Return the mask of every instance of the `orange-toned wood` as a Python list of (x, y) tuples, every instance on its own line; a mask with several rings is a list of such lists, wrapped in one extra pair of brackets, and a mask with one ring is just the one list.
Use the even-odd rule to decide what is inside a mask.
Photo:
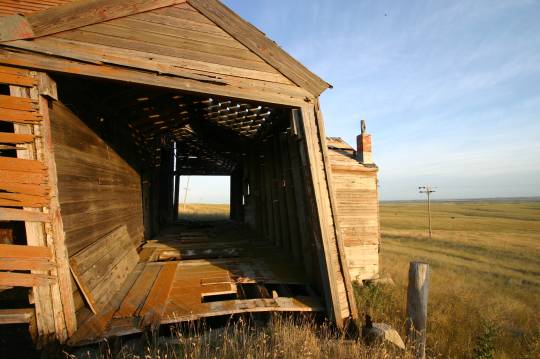
[(122, 302), (119, 308), (114, 315), (115, 318), (130, 317), (142, 309), (142, 307), (147, 299), (148, 294), (153, 286), (161, 270), (161, 264), (148, 264), (139, 277)]
[(41, 122), (42, 117), (38, 113), (34, 112), (16, 110), (6, 109), (2, 109), (0, 112), (0, 121), (10, 122), (15, 123), (32, 124)]
[(38, 173), (42, 172), (46, 170), (46, 168), (42, 162), (38, 160), (16, 158), (0, 157), (0, 171), (10, 171), (31, 172)]
[(12, 193), (0, 192), (0, 206), (11, 207), (20, 207), (41, 208), (47, 206), (49, 201), (47, 197), (31, 195), (16, 193)]
[(32, 246), (20, 245), (16, 245), (0, 244), (0, 258), (38, 259), (48, 260), (52, 260), (52, 254), (50, 248), (44, 247)]
[(0, 272), (0, 286), (26, 287), (31, 287), (48, 286), (54, 278), (50, 276), (41, 274), (18, 273), (12, 272)]
[(10, 133), (0, 132), (0, 143), (20, 144), (32, 142), (34, 139), (34, 135), (28, 134), (20, 134)]
[(29, 98), (24, 98), (4, 95), (0, 95), (0, 109), (6, 109), (24, 111), (31, 111), (38, 112), (38, 105), (36, 101)]
[(159, 324), (170, 292), (171, 291), (177, 268), (177, 262), (171, 262), (164, 265), (154, 283), (146, 301), (142, 309), (140, 310), (139, 315), (142, 319), (141, 326), (145, 327), (149, 325), (154, 326)]
[(6, 208), (0, 208), (0, 221), (16, 221), (39, 222), (46, 222), (50, 221), (50, 217), (47, 213), (31, 211), (24, 210), (20, 209)]

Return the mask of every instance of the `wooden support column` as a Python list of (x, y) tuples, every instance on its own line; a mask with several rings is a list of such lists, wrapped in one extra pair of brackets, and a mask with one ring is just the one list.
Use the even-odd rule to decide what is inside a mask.
[(298, 261), (302, 259), (301, 248), (301, 241), (299, 231), (298, 214), (298, 209), (294, 192), (294, 182), (292, 176), (292, 169), (290, 163), (290, 154), (288, 150), (288, 142), (289, 134), (282, 134), (279, 138), (279, 144), (281, 159), (282, 170), (284, 181), (284, 185), (283, 189), (285, 197), (287, 210), (287, 215), (289, 226), (289, 236), (290, 248), (294, 259)]
[(152, 236), (158, 235), (160, 231), (159, 211), (160, 185), (160, 167), (155, 167), (151, 169), (151, 181), (150, 185), (151, 201), (150, 208), (151, 206), (151, 222)]
[(160, 225), (166, 226), (172, 223), (173, 200), (174, 202), (172, 187), (173, 189), (173, 151), (171, 146), (163, 146), (161, 149), (161, 162), (159, 174), (159, 219)]
[(281, 245), (284, 250), (289, 254), (292, 254), (290, 235), (290, 228), (288, 215), (287, 200), (285, 191), (286, 181), (283, 169), (283, 166), (281, 154), (279, 134), (276, 134), (272, 142), (273, 148), (273, 160), (275, 175), (275, 179), (274, 184), (276, 192), (277, 204), (277, 208), (280, 221)]
[(43, 345), (52, 340), (57, 340), (63, 344), (77, 329), (71, 277), (68, 260), (68, 255), (64, 237), (64, 233), (58, 198), (57, 176), (49, 113), (49, 101), (56, 99), (56, 85), (46, 74), (31, 72), (31, 76), (36, 79), (37, 86), (29, 88), (16, 86), (10, 86), (10, 95), (16, 97), (31, 98), (37, 102), (41, 119), (40, 123), (32, 124), (14, 124), (15, 133), (35, 136), (33, 141), (18, 147), (25, 147), (17, 151), (17, 158), (38, 160), (43, 163), (47, 171), (48, 203), (42, 208), (24, 208), (28, 211), (47, 214), (50, 220), (44, 223), (25, 221), (27, 245), (45, 247), (50, 249), (55, 264), (50, 270), (32, 270), (33, 274), (45, 276), (52, 278), (47, 285), (34, 286), (30, 295), (30, 302), (35, 305), (37, 335), (39, 340), (38, 345)]
[(353, 294), (348, 288), (352, 286), (348, 280), (348, 270), (347, 263), (343, 258), (344, 254), (339, 249), (340, 245), (336, 225), (335, 214), (332, 209), (331, 200), (332, 193), (328, 183), (332, 180), (329, 175), (328, 160), (324, 155), (326, 148), (326, 140), (324, 136), (324, 129), (321, 125), (323, 121), (318, 121), (316, 104), (307, 104), (301, 107), (303, 133), (305, 140), (307, 157), (309, 161), (311, 181), (314, 196), (312, 204), (315, 211), (315, 222), (317, 226), (318, 234), (316, 243), (320, 243), (318, 250), (326, 297), (327, 306), (330, 302), (329, 315), (339, 328), (344, 325), (344, 320), (350, 317), (357, 317), (357, 310)]
[(282, 243), (281, 228), (281, 222), (279, 214), (279, 200), (277, 195), (275, 171), (273, 151), (271, 140), (265, 144), (265, 165), (267, 173), (266, 177), (269, 194), (269, 198), (270, 212), (269, 217), (271, 218), (272, 226), (271, 234), (272, 233), (271, 241), (277, 246), (281, 247)]
[(180, 190), (179, 192), (180, 179), (180, 175), (176, 174), (174, 176), (174, 197), (173, 210), (172, 219), (174, 223), (178, 220), (179, 210), (179, 196)]
[[(55, 325), (51, 290), (51, 286), (36, 286), (31, 290), (29, 300), (35, 307), (37, 336), (40, 341), (36, 344), (40, 346), (47, 343), (43, 340), (55, 335), (56, 330)], [(37, 222), (26, 221), (25, 224), (27, 244), (31, 246), (46, 246), (46, 236), (44, 224)], [(40, 146), (35, 141), (18, 147), (25, 147), (17, 151), (17, 158), (34, 160), (39, 159), (37, 147)], [(39, 125), (14, 124), (14, 131), (18, 134), (25, 134), (37, 136), (40, 132)], [(29, 98), (36, 98), (40, 95), (34, 90), (31, 96), (29, 88), (14, 86), (10, 86), (10, 96)], [(40, 270), (35, 270), (31, 273), (41, 275), (48, 275), (48, 271)], [(25, 211), (32, 212), (41, 213), (42, 211), (36, 208), (24, 208)]]
[(243, 194), (242, 192), (243, 188), (242, 183), (243, 173), (242, 169), (239, 164), (233, 171), (230, 177), (230, 219), (236, 221), (243, 221), (243, 207), (242, 198)]
[(333, 184), (330, 161), (328, 157), (328, 147), (326, 141), (326, 136), (322, 112), (320, 109), (320, 104), (319, 99), (316, 99), (314, 106), (316, 120), (318, 131), (319, 141), (321, 145), (322, 151), (324, 171), (326, 176), (326, 180), (331, 213), (334, 227), (335, 241), (337, 245), (337, 250), (338, 258), (342, 272), (352, 318), (354, 319), (358, 318), (358, 314), (352, 281), (342, 237), (342, 231), (341, 231), (337, 205), (336, 195)]
[[(77, 330), (77, 325), (70, 268), (69, 265), (67, 248), (65, 242), (65, 236), (58, 197), (58, 180), (53, 146), (49, 113), (49, 101), (56, 99), (56, 85), (45, 73), (38, 73), (39, 102), (40, 113), (43, 115), (42, 128), (42, 138), (44, 150), (43, 160), (48, 168), (48, 180), (50, 188), (50, 193), (49, 212), (51, 219), (50, 228), (46, 224), (47, 235), (47, 244), (53, 249), (53, 253), (56, 263), (56, 272), (57, 282), (51, 286), (55, 311), (57, 334), (57, 338), (62, 342), (68, 339)], [(46, 96), (54, 96), (54, 99)]]

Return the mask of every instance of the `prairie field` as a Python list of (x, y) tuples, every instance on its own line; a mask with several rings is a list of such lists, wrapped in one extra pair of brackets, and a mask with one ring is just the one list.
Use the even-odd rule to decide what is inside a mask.
[[(429, 239), (427, 227), (427, 208), (424, 202), (384, 202), (380, 204), (381, 227), (381, 278), (390, 277), (395, 284), (355, 285), (360, 314), (371, 314), (374, 321), (391, 324), (405, 338), (406, 299), (408, 268), (410, 261), (422, 261), (430, 264), (430, 276), (427, 354), (429, 358), (540, 358), (540, 201), (509, 201), (461, 201), (432, 203), (432, 217), (433, 237)], [(208, 358), (212, 357), (293, 358), (299, 357), (322, 358), (334, 357), (347, 358), (407, 358), (409, 354), (396, 352), (387, 347), (370, 348), (334, 335), (327, 326), (300, 319), (281, 319), (277, 316), (265, 327), (254, 328), (241, 322), (217, 332), (198, 330), (187, 336), (179, 331), (169, 341), (155, 338), (147, 342), (135, 341), (135, 347), (126, 344), (117, 357), (173, 357)], [(180, 220), (227, 220), (230, 206), (224, 204), (188, 204), (179, 208)]]
[(432, 202), (432, 215), (433, 237), (429, 239), (427, 227), (427, 210), (425, 202), (405, 202), (381, 203), (380, 208), (382, 237), (381, 252), (381, 276), (389, 275), (396, 283), (395, 287), (365, 288), (360, 290), (361, 310), (370, 311), (376, 320), (390, 322), (396, 327), (403, 327), (408, 269), (409, 262), (415, 260), (430, 263), (430, 290), (428, 310), (428, 353), (434, 357), (478, 357), (483, 348), (488, 351), (493, 351), (496, 358), (540, 358), (540, 201), (488, 201), (466, 202)]
[(178, 211), (180, 220), (197, 221), (208, 221), (225, 220), (229, 218), (229, 214), (230, 206), (227, 204), (202, 204), (189, 203), (185, 204), (179, 205)]

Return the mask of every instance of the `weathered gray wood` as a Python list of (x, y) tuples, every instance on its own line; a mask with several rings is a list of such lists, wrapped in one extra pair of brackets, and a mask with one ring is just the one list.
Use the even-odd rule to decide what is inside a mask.
[(412, 347), (416, 358), (425, 359), (427, 318), (427, 311), (429, 284), (429, 264), (418, 262), (411, 262), (409, 270), (409, 278), (407, 298), (407, 322), (406, 329), (407, 331), (408, 345)]

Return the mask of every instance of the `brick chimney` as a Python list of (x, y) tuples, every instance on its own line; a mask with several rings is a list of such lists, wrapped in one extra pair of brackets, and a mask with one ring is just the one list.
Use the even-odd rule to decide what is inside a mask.
[(356, 157), (358, 161), (364, 164), (373, 164), (372, 152), (372, 148), (371, 135), (366, 132), (366, 128), (365, 121), (361, 119), (361, 134), (357, 136), (357, 148)]

